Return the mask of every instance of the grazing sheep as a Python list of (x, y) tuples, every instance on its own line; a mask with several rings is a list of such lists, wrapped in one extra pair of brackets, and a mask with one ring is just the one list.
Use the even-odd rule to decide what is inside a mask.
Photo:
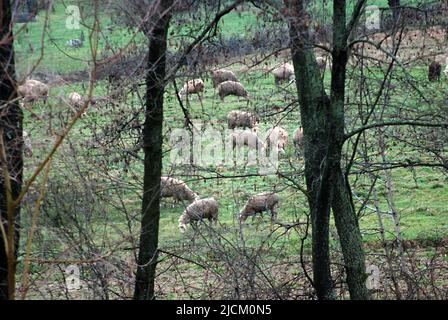
[(302, 149), (304, 145), (303, 134), (303, 129), (304, 128), (300, 127), (296, 129), (293, 134), (293, 139), (294, 145), (296, 149)]
[(231, 95), (236, 95), (234, 96), (242, 97), (248, 100), (248, 93), (245, 89), (241, 83), (233, 81), (226, 81), (221, 83), (220, 83), (217, 88), (218, 89), (218, 93), (222, 101), (224, 102), (224, 97)]
[(261, 213), (265, 211), (270, 211), (271, 215), (271, 221), (276, 221), (279, 207), (279, 197), (276, 193), (272, 192), (264, 192), (254, 195), (249, 198), (244, 206), (241, 210), (239, 214), (239, 218), (240, 222), (245, 222), (248, 216), (254, 216), (258, 213)]
[(256, 116), (249, 112), (242, 111), (238, 110), (233, 110), (228, 113), (227, 118), (228, 128), (230, 129), (234, 129), (238, 127), (246, 128), (251, 128), (251, 129), (255, 128), (258, 124), (258, 120)]
[(445, 76), (448, 78), (448, 56), (446, 59), (445, 65), (446, 64), (445, 70), (444, 71)]
[(82, 96), (79, 93), (75, 92), (71, 92), (69, 96), (69, 102), (72, 107), (79, 108), (84, 104), (84, 100)]
[(169, 197), (173, 197), (176, 202), (184, 200), (188, 200), (192, 201), (200, 197), (188, 187), (184, 181), (177, 179), (169, 177), (161, 177), (161, 186), (160, 184), (161, 192), (161, 197), (164, 198)]
[(37, 80), (27, 79), (23, 85), (18, 86), (17, 91), (19, 95), (23, 98), (25, 102), (34, 102), (38, 100), (39, 98), (43, 97), (45, 103), (47, 102), (48, 98), (49, 86)]
[(441, 64), (435, 61), (434, 61), (430, 64), (428, 72), (428, 77), (429, 81), (438, 81), (440, 80), (441, 72)]
[(183, 213), (178, 220), (179, 224), (178, 226), (181, 233), (185, 232), (188, 223), (192, 224), (193, 227), (195, 227), (198, 221), (202, 221), (203, 219), (207, 219), (211, 222), (216, 222), (218, 218), (218, 203), (212, 196), (211, 198), (199, 199), (196, 200), (185, 209)]
[(286, 81), (292, 81), (295, 79), (294, 66), (288, 63), (286, 63), (281, 66), (273, 70), (272, 73), (274, 77), (275, 81), (275, 84), (278, 85), (283, 82)]
[(23, 145), (24, 155), (27, 157), (31, 157), (33, 156), (32, 145), (31, 139), (29, 135), (26, 131), (23, 131)]
[(281, 127), (275, 127), (270, 129), (269, 129), (266, 134), (266, 144), (268, 149), (270, 149), (272, 145), (276, 140), (277, 142), (278, 150), (285, 154), (285, 149), (288, 139), (288, 134), (286, 130)]
[(264, 147), (262, 141), (260, 140), (255, 132), (245, 130), (243, 131), (238, 131), (234, 132), (230, 135), (230, 139), (232, 143), (232, 147), (234, 150), (236, 146), (240, 147), (243, 146), (247, 146), (250, 148), (248, 149), (253, 149), (257, 150), (259, 146)]
[(215, 88), (221, 83), (227, 81), (239, 82), (236, 76), (235, 76), (234, 72), (230, 71), (231, 70), (219, 69), (221, 70), (216, 70), (212, 71), (212, 77), (213, 87)]
[(193, 94), (197, 94), (200, 100), (202, 99), (201, 95), (204, 91), (205, 86), (203, 80), (201, 79), (194, 79), (186, 82), (182, 88), (179, 92), (179, 98), (182, 99), (186, 96)]

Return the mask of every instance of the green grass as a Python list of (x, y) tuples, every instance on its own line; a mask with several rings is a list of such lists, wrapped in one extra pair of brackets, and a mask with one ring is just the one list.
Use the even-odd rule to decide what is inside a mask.
[[(123, 120), (135, 111), (141, 111), (137, 99), (129, 96), (127, 102), (118, 109), (114, 107), (92, 106), (87, 115), (78, 122), (70, 136), (52, 162), (51, 182), (62, 187), (68, 193), (79, 192), (81, 204), (86, 181), (79, 179), (77, 170), (83, 173), (89, 183), (97, 185), (93, 189), (98, 200), (88, 214), (74, 207), (66, 209), (89, 227), (97, 244), (120, 242), (128, 232), (128, 225), (123, 213), (125, 208), (132, 217), (132, 231), (135, 238), (138, 234), (138, 222), (141, 203), (140, 197), (143, 169), (141, 162), (132, 160), (128, 171), (123, 170), (127, 166), (121, 161), (112, 161), (119, 153), (115, 150), (92, 149), (83, 144), (116, 120)], [(236, 218), (238, 212), (250, 195), (264, 191), (277, 190), (281, 196), (280, 222), (292, 223), (298, 220), (306, 221), (307, 203), (304, 195), (289, 186), (279, 176), (251, 177), (228, 179), (201, 179), (196, 176), (217, 177), (209, 171), (217, 168), (213, 165), (199, 167), (195, 177), (191, 177), (189, 168), (169, 166), (169, 152), (170, 144), (168, 138), (170, 129), (183, 127), (183, 115), (174, 94), (173, 88), (169, 84), (165, 97), (164, 123), (165, 143), (164, 174), (172, 174), (186, 181), (190, 187), (204, 197), (213, 196), (217, 198), (220, 208), (218, 232), (235, 243), (239, 241), (239, 226)], [(295, 95), (295, 86), (278, 88), (271, 77), (260, 71), (240, 72), (240, 65), (231, 65), (252, 98), (251, 104), (233, 97), (227, 97), (223, 104), (215, 95), (210, 80), (206, 78), (206, 90), (202, 106), (194, 96), (188, 106), (192, 118), (221, 132), (226, 128), (226, 115), (232, 109), (248, 109), (261, 115), (260, 132), (279, 122), (289, 133), (291, 139), (286, 152), (295, 168), (303, 169), (303, 158), (294, 158), (294, 148), (291, 142), (292, 133), (300, 124), (300, 112), (296, 106), (286, 116), (284, 113), (267, 118), (263, 116), (273, 112), (274, 106), (285, 107)], [(448, 236), (448, 189), (447, 178), (436, 169), (422, 168), (412, 172), (406, 169), (394, 170), (393, 175), (396, 207), (399, 213), (403, 238), (432, 243)], [(44, 56), (38, 68), (64, 74), (87, 68), (88, 46), (78, 49), (65, 49), (65, 40), (79, 36), (79, 31), (66, 30), (62, 6), (58, 5), (50, 21), (50, 34), (56, 45), (46, 36)], [(248, 248), (257, 248), (265, 240), (284, 257), (297, 257), (300, 241), (299, 237), (292, 229), (283, 236), (281, 228), (271, 235), (271, 226), (267, 214), (263, 218), (249, 219), (243, 229)], [(162, 199), (160, 229), (160, 244), (162, 248), (181, 250), (185, 246), (191, 246), (194, 232), (190, 227), (184, 236), (178, 232), (178, 218), (188, 203), (173, 205), (170, 199)], [(35, 140), (35, 158), (25, 160), (25, 174), (27, 178), (37, 164), (47, 153), (54, 140), (47, 132), (48, 123), (36, 121), (25, 111), (25, 128)], [(16, 43), (18, 68), (21, 74), (38, 58), (38, 52), (31, 54), (27, 53), (28, 42), (32, 42), (37, 50), (42, 28), (41, 21), (31, 25), (27, 33), (22, 30)], [(243, 34), (248, 27), (256, 25), (256, 19), (252, 12), (228, 14), (220, 26), (228, 36)], [(70, 113), (67, 107), (59, 101), (58, 96), (65, 97), (72, 91), (85, 92), (87, 83), (75, 83), (51, 87), (49, 104), (55, 113), (61, 112), (65, 117)], [(40, 221), (40, 226), (45, 226), (38, 232), (42, 238), (55, 238), (55, 217), (62, 216), (62, 225), (69, 229), (73, 224), (60, 207), (54, 206)], [(378, 233), (374, 232), (378, 225), (376, 213), (367, 209), (360, 221), (366, 244), (380, 240)], [(408, 108), (420, 109), (421, 101), (404, 84), (390, 100), (390, 112), (404, 100)], [(220, 175), (242, 175), (256, 172), (256, 168), (234, 167), (230, 162), (219, 167)], [(399, 160), (418, 156), (409, 148), (398, 145), (389, 149), (389, 156)], [(448, 88), (446, 83), (422, 85), (427, 93), (440, 98)], [(203, 239), (196, 239), (194, 246), (197, 255), (212, 259), (216, 258), (207, 248)], [(409, 73), (419, 82), (426, 83), (426, 68), (416, 65)], [(126, 32), (117, 30), (110, 36), (116, 44), (125, 44), (130, 37)], [(115, 190), (108, 179), (102, 178), (104, 168), (118, 181), (122, 182), (125, 188)], [(378, 182), (381, 210), (388, 211), (384, 183)], [(369, 181), (357, 181), (356, 195), (367, 196)], [(392, 240), (394, 227), (391, 217), (383, 215), (388, 239)], [(100, 80), (95, 87), (95, 96), (106, 95), (108, 85)], [(285, 156), (280, 167), (284, 173), (293, 171)], [(47, 111), (49, 107), (38, 104), (32, 107), (36, 113)], [(357, 108), (348, 108), (347, 117), (353, 117)], [(372, 76), (381, 80), (382, 73), (379, 68)], [(305, 243), (305, 253), (310, 254), (309, 238)], [(356, 79), (347, 88), (352, 91), (357, 84)], [(24, 215), (24, 225), (27, 227), (29, 215)], [(329, 86), (329, 75), (327, 71), (325, 86)], [(370, 131), (370, 141), (375, 141), (374, 133)], [(264, 252), (269, 260), (274, 252)], [(281, 62), (272, 58), (269, 63), (273, 64)], [(332, 239), (332, 246), (337, 246), (337, 241)], [(62, 251), (63, 245), (54, 243)], [(214, 135), (207, 143), (217, 139)], [(185, 79), (178, 79), (179, 86)], [(70, 155), (74, 149), (76, 157)], [(124, 134), (124, 140), (131, 138)], [(140, 112), (140, 121), (144, 115)]]

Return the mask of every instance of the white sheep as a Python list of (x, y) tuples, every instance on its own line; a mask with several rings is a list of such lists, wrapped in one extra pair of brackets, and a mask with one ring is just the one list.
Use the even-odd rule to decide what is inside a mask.
[(238, 130), (236, 131), (231, 133), (229, 137), (232, 144), (232, 147), (234, 150), (237, 145), (239, 148), (243, 146), (248, 146), (249, 150), (250, 149), (258, 150), (259, 147), (263, 148), (264, 146), (263, 142), (262, 141), (255, 132), (247, 130), (241, 131), (243, 130)]
[(27, 132), (25, 131), (23, 131), (23, 145), (24, 155), (27, 157), (32, 157), (33, 155), (31, 138)]
[(223, 101), (224, 103), (224, 99), (226, 96), (233, 95), (238, 97), (242, 97), (248, 100), (248, 93), (242, 84), (238, 82), (232, 81), (227, 81), (220, 83), (217, 88), (218, 90), (218, 94), (222, 102)]
[(227, 118), (228, 128), (230, 129), (234, 129), (238, 127), (244, 128), (248, 128), (252, 129), (258, 126), (258, 120), (256, 116), (249, 112), (237, 110), (233, 110), (228, 113)]
[(181, 233), (186, 232), (187, 224), (191, 223), (194, 228), (198, 221), (202, 221), (203, 219), (207, 219), (211, 222), (216, 222), (218, 218), (218, 213), (219, 207), (217, 202), (212, 196), (211, 198), (199, 199), (196, 200), (188, 206), (178, 220), (179, 225), (178, 226)]
[(49, 89), (48, 85), (45, 84), (37, 80), (29, 79), (27, 80), (26, 80), (24, 84), (18, 86), (17, 91), (19, 95), (23, 98), (25, 102), (34, 102), (38, 100), (38, 99), (42, 97), (43, 98), (45, 103), (47, 102), (48, 98)]
[[(68, 98), (68, 101), (69, 105), (76, 114), (78, 112), (80, 108), (82, 108), (85, 102), (84, 99), (79, 93), (75, 92), (71, 92)], [(84, 111), (81, 115), (81, 116), (85, 116), (86, 115), (86, 111)]]
[(194, 79), (186, 82), (179, 92), (179, 98), (182, 99), (186, 96), (188, 96), (192, 94), (197, 94), (200, 100), (202, 100), (202, 96), (201, 95), (204, 91), (205, 86), (203, 80), (201, 79)]
[(286, 63), (275, 69), (272, 72), (273, 75), (275, 80), (275, 84), (277, 85), (285, 81), (292, 81), (295, 79), (294, 66), (288, 63)]
[(266, 145), (267, 149), (270, 149), (272, 145), (276, 142), (277, 142), (277, 146), (280, 152), (285, 153), (285, 148), (288, 141), (288, 133), (284, 128), (277, 126), (276, 127), (269, 129), (266, 134)]
[(68, 98), (69, 100), (70, 105), (76, 108), (78, 108), (82, 107), (84, 103), (84, 99), (83, 98), (79, 93), (75, 92), (71, 92)]
[(176, 203), (183, 200), (187, 200), (192, 201), (199, 198), (198, 194), (193, 191), (187, 186), (185, 182), (179, 179), (168, 177), (161, 177), (161, 182), (160, 186), (161, 190), (161, 197), (164, 198), (169, 197), (173, 197)]
[(228, 70), (224, 69), (218, 69), (220, 70), (216, 70), (212, 71), (212, 77), (213, 87), (215, 88), (221, 83), (226, 81), (230, 81), (239, 82), (236, 76), (233, 71)]
[(272, 192), (263, 192), (258, 194), (251, 196), (247, 201), (244, 206), (239, 213), (239, 218), (240, 222), (245, 222), (249, 216), (254, 216), (258, 213), (261, 213), (266, 211), (270, 211), (271, 215), (271, 221), (276, 221), (279, 207), (279, 201), (280, 201), (279, 197), (276, 193)]

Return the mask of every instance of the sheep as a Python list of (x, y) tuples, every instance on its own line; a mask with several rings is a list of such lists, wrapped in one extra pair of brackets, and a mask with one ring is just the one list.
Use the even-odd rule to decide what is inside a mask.
[(201, 93), (203, 93), (205, 87), (204, 83), (202, 79), (194, 79), (186, 82), (182, 88), (179, 92), (179, 98), (182, 99), (186, 96), (190, 95), (191, 94), (197, 94), (200, 100), (202, 100)]
[(236, 76), (235, 76), (234, 72), (230, 71), (231, 70), (219, 69), (221, 70), (216, 70), (212, 71), (212, 77), (213, 87), (215, 88), (221, 83), (227, 81), (239, 82)]
[(230, 129), (234, 129), (238, 127), (247, 128), (245, 127), (252, 129), (256, 128), (258, 124), (258, 120), (256, 116), (249, 112), (242, 111), (238, 110), (233, 110), (228, 113), (227, 118), (228, 128)]
[(272, 192), (264, 192), (251, 196), (247, 201), (244, 206), (239, 213), (239, 220), (242, 224), (250, 216), (254, 216), (258, 213), (261, 213), (265, 211), (270, 211), (271, 215), (271, 221), (276, 221), (279, 207), (279, 197), (276, 193)]
[(288, 141), (288, 134), (286, 130), (281, 127), (277, 126), (268, 130), (266, 134), (266, 145), (269, 150), (275, 141), (277, 141), (277, 145), (280, 152), (285, 153), (285, 148)]
[(188, 200), (192, 201), (199, 198), (198, 194), (194, 192), (188, 187), (184, 181), (177, 179), (169, 177), (161, 177), (161, 181), (160, 185), (161, 191), (161, 198), (173, 197), (176, 202), (184, 200)]
[(445, 65), (446, 64), (445, 70), (444, 71), (445, 76), (448, 78), (448, 56), (446, 59)]
[(31, 139), (29, 135), (26, 131), (23, 131), (23, 145), (24, 155), (27, 157), (31, 157), (33, 156), (32, 145)]
[(84, 104), (84, 100), (82, 96), (79, 93), (75, 92), (71, 92), (68, 98), (69, 100), (70, 105), (76, 108), (80, 108)]
[(29, 79), (27, 80), (26, 80), (24, 84), (18, 86), (17, 91), (19, 95), (23, 98), (25, 102), (33, 102), (37, 101), (41, 96), (42, 98), (43, 96), (45, 104), (47, 102), (48, 98), (49, 86), (37, 80)]
[(428, 71), (428, 80), (431, 81), (438, 81), (440, 80), (441, 70), (441, 64), (435, 61), (433, 61), (430, 65)]
[[(319, 56), (317, 58), (316, 56), (316, 61), (321, 71), (325, 70), (326, 66), (327, 66), (327, 62), (328, 58), (327, 57)], [(328, 63), (331, 69), (331, 67), (330, 62), (328, 62)]]
[(275, 68), (272, 72), (273, 75), (275, 80), (275, 84), (278, 85), (282, 82), (287, 81), (292, 81), (295, 79), (294, 66), (288, 63), (286, 63), (281, 66), (277, 68)]
[(248, 130), (243, 130), (245, 131), (236, 131), (230, 134), (230, 140), (232, 144), (232, 149), (235, 149), (236, 146), (247, 146), (250, 148), (248, 149), (253, 149), (257, 150), (259, 146), (260, 147), (263, 148), (264, 146), (263, 142), (259, 139), (256, 133)]
[(244, 99), (249, 100), (248, 95), (248, 93), (241, 83), (233, 81), (225, 81), (221, 83), (217, 87), (220, 98), (224, 103), (224, 97), (231, 95), (235, 95), (236, 96), (246, 98)]
[(294, 145), (297, 150), (302, 149), (304, 145), (303, 136), (303, 129), (304, 128), (300, 127), (296, 129), (293, 134), (293, 139)]
[(178, 220), (178, 227), (181, 233), (186, 232), (187, 224), (191, 223), (194, 228), (196, 225), (197, 221), (202, 221), (203, 219), (207, 219), (211, 222), (216, 222), (218, 218), (219, 207), (217, 201), (212, 197), (208, 198), (202, 199), (197, 199), (186, 208)]

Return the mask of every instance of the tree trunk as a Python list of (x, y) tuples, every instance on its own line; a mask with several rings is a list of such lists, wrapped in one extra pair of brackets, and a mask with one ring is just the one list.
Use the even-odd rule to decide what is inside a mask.
[[(14, 60), (13, 37), (11, 23), (11, 4), (9, 0), (0, 0), (0, 105), (2, 109), (0, 116), (0, 125), (1, 139), (0, 143), (2, 155), (0, 162), (0, 202), (1, 222), (4, 228), (4, 235), (0, 230), (0, 300), (13, 299), (15, 290), (15, 275), (17, 251), (19, 239), (19, 228), (20, 206), (12, 206), (11, 200), (16, 199), (20, 193), (22, 185), (23, 162), (22, 155), (23, 142), (22, 137), (23, 114), (17, 102), (9, 102), (16, 98), (17, 94), (15, 88), (15, 69)], [(5, 178), (5, 172), (4, 168), (7, 168), (10, 184), (11, 196), (8, 204), (7, 194), (8, 184)], [(8, 249), (5, 248), (5, 235), (8, 243)]]
[(292, 56), (296, 77), (296, 83), (299, 96), (301, 115), (301, 122), (304, 129), (305, 161), (305, 173), (312, 226), (313, 283), (318, 299), (325, 300), (334, 298), (330, 267), (329, 240), (330, 194), (328, 189), (320, 191), (321, 179), (321, 166), (328, 148), (328, 137), (327, 122), (329, 107), (329, 100), (325, 92), (310, 39), (306, 17), (305, 2), (301, 0), (285, 0), (289, 13), (289, 21)]
[(160, 200), (160, 186), (162, 163), (162, 137), (163, 115), (163, 100), (165, 80), (167, 37), (172, 1), (160, 1), (158, 8), (159, 16), (150, 20), (156, 25), (148, 32), (149, 44), (148, 66), (146, 83), (147, 87), (145, 121), (143, 132), (144, 168), (144, 178), (141, 227), (137, 274), (134, 295), (135, 300), (149, 300), (154, 299), (154, 285), (158, 254), (158, 241), (160, 210), (159, 204)]
[(333, 299), (334, 295), (330, 269), (329, 240), (329, 225), (330, 207), (333, 209), (347, 271), (347, 282), (352, 299), (368, 299), (369, 295), (365, 285), (365, 269), (362, 239), (354, 209), (351, 200), (349, 186), (345, 181), (341, 168), (341, 158), (345, 126), (344, 118), (345, 86), (345, 78), (348, 56), (347, 39), (349, 35), (346, 29), (346, 5), (344, 0), (334, 0), (333, 33), (334, 45), (332, 54), (333, 64), (331, 83), (331, 98), (325, 92), (323, 81), (315, 58), (313, 45), (310, 41), (309, 28), (310, 23), (304, 0), (285, 0), (289, 10), (289, 21), (292, 57), (296, 75), (296, 82), (299, 98), (301, 114), (301, 122), (304, 129), (305, 163), (305, 175), (312, 222), (313, 282), (318, 299)]
[(400, 9), (401, 3), (400, 5), (400, 0), (388, 0), (388, 4), (392, 12), (393, 20), (394, 24), (396, 24), (398, 22), (400, 14)]
[(336, 225), (344, 258), (345, 267), (347, 274), (347, 283), (349, 290), (351, 299), (369, 299), (369, 293), (366, 287), (366, 273), (365, 260), (362, 242), (362, 237), (351, 196), (351, 192), (349, 183), (345, 178), (341, 169), (341, 155), (345, 137), (345, 94), (346, 72), (348, 57), (348, 47), (347, 42), (350, 31), (346, 26), (346, 0), (335, 0), (333, 11), (333, 38), (334, 42), (332, 55), (333, 65), (331, 81), (331, 103), (330, 136), (331, 138), (329, 155), (333, 188), (332, 207)]

